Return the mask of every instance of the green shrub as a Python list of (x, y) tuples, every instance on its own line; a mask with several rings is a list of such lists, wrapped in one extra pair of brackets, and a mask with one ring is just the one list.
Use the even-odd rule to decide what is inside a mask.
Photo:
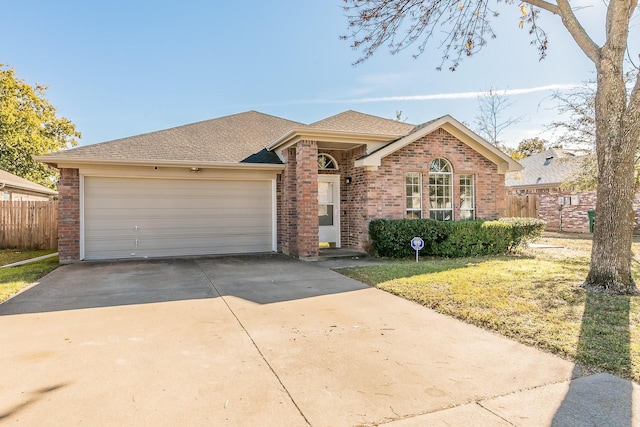
[(369, 227), (369, 232), (375, 253), (384, 257), (391, 257), (400, 258), (409, 257), (416, 254), (410, 245), (411, 239), (415, 237), (421, 237), (424, 241), (425, 245), (421, 253), (425, 254), (429, 254), (445, 239), (446, 234), (444, 222), (428, 219), (417, 220), (413, 219), (404, 219), (396, 220), (378, 219), (370, 222)]
[(409, 243), (413, 237), (420, 237), (424, 240), (425, 246), (419, 253), (424, 256), (458, 257), (501, 254), (514, 249), (520, 245), (540, 236), (546, 223), (540, 219), (526, 218), (505, 218), (495, 221), (466, 221), (444, 222), (428, 219), (417, 220), (413, 219), (392, 220), (380, 219), (371, 221), (369, 225), (369, 231), (373, 249), (378, 256), (400, 258), (415, 256), (415, 252)]
[(512, 225), (512, 238), (516, 246), (525, 244), (538, 238), (541, 236), (546, 226), (546, 221), (536, 218), (525, 218), (512, 217), (508, 218), (502, 218), (497, 221), (502, 223)]

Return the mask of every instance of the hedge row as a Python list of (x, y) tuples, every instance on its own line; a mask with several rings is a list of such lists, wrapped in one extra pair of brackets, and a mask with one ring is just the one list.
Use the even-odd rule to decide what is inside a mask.
[(393, 220), (379, 219), (371, 221), (369, 225), (369, 232), (373, 247), (377, 255), (385, 257), (402, 258), (415, 256), (415, 250), (410, 246), (411, 238), (416, 237), (421, 237), (425, 244), (420, 254), (424, 256), (458, 257), (502, 254), (512, 250), (518, 246), (541, 235), (546, 223), (542, 220), (533, 218), (505, 218), (494, 221), (439, 221), (428, 219), (411, 219)]

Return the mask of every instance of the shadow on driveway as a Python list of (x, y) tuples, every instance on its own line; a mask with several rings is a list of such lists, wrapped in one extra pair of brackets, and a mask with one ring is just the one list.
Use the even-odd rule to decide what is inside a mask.
[(183, 259), (142, 260), (115, 262), (80, 263), (61, 267), (43, 278), (38, 284), (0, 305), (0, 316), (9, 315), (140, 304), (233, 296), (260, 304), (266, 304), (352, 291), (367, 288), (367, 286), (318, 265), (301, 261), (279, 254)]
[[(564, 398), (553, 419), (552, 426), (557, 427), (580, 425), (633, 427), (633, 386), (631, 382), (608, 374), (598, 374), (573, 380)], [(631, 298), (627, 296), (610, 296), (597, 294), (587, 291), (586, 300), (576, 358), (578, 362), (590, 363), (595, 358), (602, 359), (604, 355), (610, 355), (607, 363), (629, 374), (633, 371), (630, 350), (630, 316)], [(573, 377), (580, 377), (580, 367), (576, 366)]]

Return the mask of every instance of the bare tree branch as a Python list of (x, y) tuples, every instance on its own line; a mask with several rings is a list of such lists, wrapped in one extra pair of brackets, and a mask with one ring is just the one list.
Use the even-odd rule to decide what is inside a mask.
[(569, 32), (580, 48), (592, 62), (597, 65), (600, 58), (600, 48), (591, 38), (577, 19), (568, 1), (569, 0), (558, 0), (558, 7), (562, 21)]
[(560, 10), (556, 4), (554, 4), (541, 0), (526, 0), (526, 4), (527, 3), (531, 5), (548, 11), (556, 15), (560, 15)]

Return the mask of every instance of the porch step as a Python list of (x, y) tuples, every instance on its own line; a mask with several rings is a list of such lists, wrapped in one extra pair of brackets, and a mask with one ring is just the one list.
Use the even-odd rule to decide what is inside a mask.
[(344, 258), (363, 258), (367, 257), (367, 254), (363, 252), (351, 249), (335, 248), (319, 248), (319, 260), (335, 259)]

